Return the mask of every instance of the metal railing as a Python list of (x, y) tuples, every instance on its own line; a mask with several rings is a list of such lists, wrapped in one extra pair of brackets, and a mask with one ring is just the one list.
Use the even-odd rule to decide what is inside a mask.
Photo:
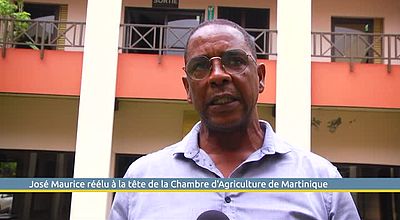
[[(85, 22), (69, 22), (55, 21), (33, 20), (19, 20), (4, 18), (0, 18), (0, 47), (2, 47), (2, 56), (5, 57), (6, 53), (6, 48), (12, 47), (29, 48), (40, 50), (40, 57), (43, 58), (44, 54), (44, 49), (63, 49), (67, 47), (72, 48), (83, 48), (84, 46)], [(23, 28), (15, 28), (18, 26), (26, 26)]]
[[(188, 38), (194, 27), (185, 27), (161, 25), (131, 24), (121, 24), (122, 41), (120, 42), (119, 49), (121, 49), (125, 52), (141, 52), (148, 53), (152, 52), (160, 55), (172, 53), (183, 53)], [(277, 55), (275, 46), (277, 31), (264, 29), (245, 29), (254, 37), (256, 44), (256, 50), (258, 55)]]
[(277, 30), (263, 29), (246, 28), (245, 30), (251, 35), (253, 36), (256, 44), (256, 49), (257, 55), (262, 55), (266, 56), (271, 55), (276, 56), (277, 54), (276, 46), (277, 38)]
[(122, 34), (122, 42), (120, 42), (119, 48), (128, 53), (131, 52), (158, 53), (159, 55), (164, 54), (170, 52), (183, 52), (186, 44), (187, 39), (193, 29), (192, 27), (184, 27), (161, 25), (132, 24), (131, 24), (120, 24), (121, 29), (120, 33)]
[(352, 72), (353, 68), (353, 63), (357, 62), (364, 63), (387, 63), (388, 72), (391, 72), (392, 61), (396, 60), (400, 62), (400, 35), (376, 33), (348, 33), (326, 32), (312, 32), (312, 57), (331, 58), (331, 62), (342, 61), (348, 61)]
[[(312, 58), (328, 58), (331, 62), (344, 61), (349, 62), (352, 70), (354, 62), (375, 63), (388, 63), (388, 72), (391, 72), (392, 61), (400, 62), (400, 34), (383, 34), (322, 32), (312, 32)], [(85, 22), (63, 22), (59, 21), (19, 20), (0, 18), (0, 47), (2, 47), (2, 56), (4, 57), (6, 53), (6, 48), (13, 47), (22, 47), (38, 49), (42, 59), (44, 54), (44, 49), (84, 48)], [(188, 38), (194, 27), (185, 27), (162, 25), (136, 24), (120, 24), (121, 39), (119, 45), (119, 49), (124, 53), (149, 53), (162, 55), (165, 54), (182, 54)], [(276, 46), (277, 38), (277, 31), (265, 29), (252, 29), (248, 28), (247, 31), (253, 36), (256, 43), (256, 51), (258, 56), (262, 58), (269, 58), (269, 56), (277, 56)], [(25, 29), (18, 31), (15, 27), (25, 23)]]

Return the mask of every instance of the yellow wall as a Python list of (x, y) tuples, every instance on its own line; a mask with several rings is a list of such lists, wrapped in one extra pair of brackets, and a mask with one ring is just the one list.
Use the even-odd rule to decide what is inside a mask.
[[(325, 157), (333, 162), (396, 165), (400, 165), (400, 110), (394, 110), (390, 111), (365, 109), (332, 109), (325, 108), (312, 110), (312, 115), (315, 119), (321, 121), (319, 127), (312, 126), (312, 151)], [(0, 97), (0, 149), (27, 149), (65, 151), (74, 151), (75, 147), (78, 110), (78, 98), (2, 95)], [(115, 112), (113, 142), (113, 153), (136, 154), (144, 154), (158, 150), (181, 139), (185, 117), (185, 113), (194, 114), (193, 108), (185, 102), (169, 102), (134, 100), (119, 101), (119, 109)], [(267, 120), (274, 127), (274, 119), (271, 106), (261, 105), (259, 109), (260, 118)], [(327, 122), (340, 117), (342, 122), (334, 132), (330, 132), (327, 126)]]
[(78, 98), (55, 98), (11, 96), (0, 95), (0, 148), (5, 149), (34, 149), (58, 151), (75, 151), (76, 132), (78, 109)]
[(119, 101), (119, 110), (115, 112), (114, 123), (113, 146), (113, 151), (117, 153), (138, 154), (149, 153), (162, 148), (170, 144), (177, 142), (182, 136), (182, 115), (184, 110), (190, 109), (190, 106), (183, 103), (156, 103), (129, 101)]
[[(161, 103), (133, 101), (119, 101), (119, 110), (115, 112), (113, 144), (113, 150), (115, 153), (134, 154), (140, 154), (149, 153), (163, 148), (171, 144), (178, 142), (183, 136), (184, 124), (191, 124), (184, 127), (189, 127), (197, 121), (192, 107), (184, 102), (166, 103)], [(259, 107), (260, 111), (260, 117), (269, 121), (273, 124), (272, 111), (272, 107)]]
[[(377, 164), (400, 165), (400, 111), (365, 111), (339, 110), (316, 109), (312, 111), (312, 116), (321, 121), (319, 128), (312, 126), (312, 151), (325, 157), (333, 162)], [(330, 132), (327, 126), (329, 121), (339, 118), (340, 116), (342, 123), (337, 128), (335, 132)]]

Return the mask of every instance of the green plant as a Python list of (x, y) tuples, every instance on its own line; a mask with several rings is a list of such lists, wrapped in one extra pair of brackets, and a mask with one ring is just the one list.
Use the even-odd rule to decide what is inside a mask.
[(0, 16), (8, 18), (12, 18), (17, 19), (26, 20), (30, 19), (30, 14), (24, 11), (23, 10), (23, 0), (16, 0), (14, 4), (14, 1), (6, 0), (0, 0)]
[[(7, 31), (6, 39), (2, 39), (2, 41), (7, 40), (12, 40), (13, 36), (19, 36), (19, 35), (27, 30), (29, 26), (29, 22), (25, 22), (22, 20), (30, 20), (30, 15), (29, 13), (24, 11), (23, 8), (23, 0), (14, 0), (16, 1), (8, 0), (0, 0), (0, 18), (3, 19), (12, 19), (17, 21), (13, 22), (15, 23), (2, 21), (1, 29), (2, 33), (3, 31)], [(3, 32), (0, 37), (0, 39), (4, 37), (4, 36)]]
[(17, 163), (18, 162), (12, 161), (8, 162), (0, 162), (0, 178), (7, 177), (16, 177)]

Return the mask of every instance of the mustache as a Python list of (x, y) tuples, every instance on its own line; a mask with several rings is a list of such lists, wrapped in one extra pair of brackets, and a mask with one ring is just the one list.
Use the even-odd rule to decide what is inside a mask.
[(241, 95), (236, 92), (229, 92), (225, 91), (223, 92), (217, 93), (211, 96), (206, 102), (208, 106), (211, 105), (212, 105), (220, 101), (220, 100), (224, 100), (237, 101), (241, 99)]

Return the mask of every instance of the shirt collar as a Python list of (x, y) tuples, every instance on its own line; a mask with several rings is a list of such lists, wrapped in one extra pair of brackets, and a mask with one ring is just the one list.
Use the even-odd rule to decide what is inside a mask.
[[(264, 137), (263, 144), (260, 150), (264, 155), (272, 155), (277, 153), (284, 154), (290, 152), (291, 148), (289, 144), (277, 137), (269, 123), (263, 120), (259, 120), (262, 127), (265, 131)], [(187, 158), (192, 158), (196, 156), (200, 151), (198, 141), (198, 137), (200, 130), (201, 122), (197, 122), (191, 130), (181, 141), (178, 145), (173, 152), (174, 155), (179, 154), (183, 154)]]
[(264, 136), (263, 145), (260, 150), (265, 154), (271, 155), (276, 153), (283, 154), (287, 153), (291, 151), (291, 149), (290, 145), (278, 137), (273, 130), (270, 124), (267, 122), (263, 120), (259, 120), (259, 121), (265, 132)]
[(198, 137), (200, 130), (201, 123), (200, 121), (195, 124), (191, 130), (180, 142), (173, 152), (174, 155), (178, 154), (182, 154), (187, 158), (192, 158), (199, 153), (200, 150), (198, 142)]

